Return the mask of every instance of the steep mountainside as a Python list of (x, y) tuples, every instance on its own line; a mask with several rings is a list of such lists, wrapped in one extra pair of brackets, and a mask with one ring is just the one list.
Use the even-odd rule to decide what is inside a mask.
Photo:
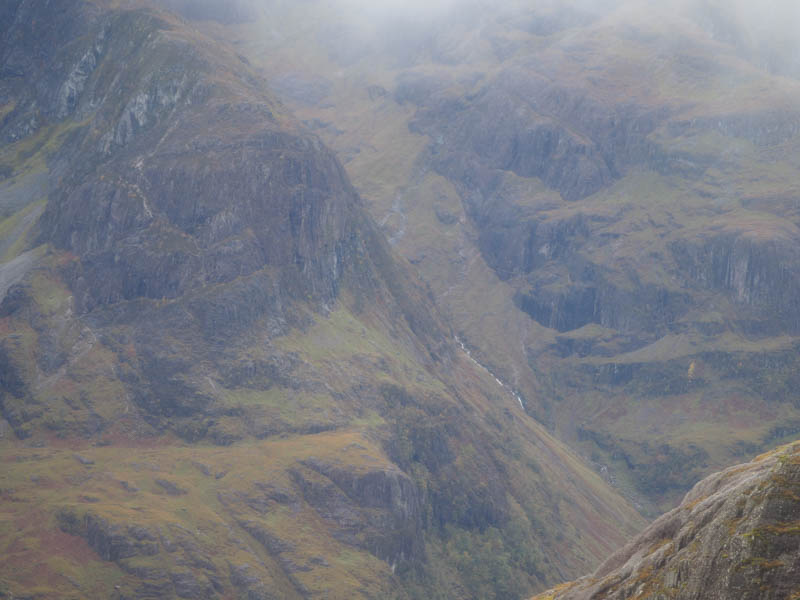
[[(334, 155), (277, 101), (248, 59), (181, 18), (139, 1), (71, 0), (9, 0), (0, 5), (0, 463), (0, 598), (517, 598), (590, 569), (643, 525), (640, 516), (596, 474), (524, 412), (517, 397), (464, 352), (408, 263), (396, 257)], [(218, 18), (214, 3), (168, 2), (190, 18)], [(230, 26), (251, 14), (247, 1), (222, 20)]]
[[(395, 249), (416, 265), (467, 348), (522, 397), (527, 410), (593, 462), (600, 472), (653, 515), (674, 505), (699, 477), (784, 441), (800, 429), (797, 376), (800, 281), (798, 190), (800, 122), (797, 64), (773, 60), (779, 40), (757, 37), (758, 16), (743, 22), (729, 3), (695, 0), (662, 4), (645, 1), (458, 3), (452, 11), (437, 3), (421, 15), (397, 5), (353, 12), (351, 2), (283, 2), (253, 3), (262, 17), (232, 27), (208, 22), (202, 25), (233, 40), (304, 121), (334, 149)], [(268, 23), (280, 14), (280, 30)]]
[(626, 546), (602, 565), (594, 575), (570, 584), (566, 584), (537, 596), (535, 600), (650, 599), (674, 598), (679, 600), (790, 599), (800, 597), (800, 520), (800, 444), (793, 444), (758, 458), (753, 462), (727, 469), (700, 482), (690, 492), (679, 507), (661, 517)]

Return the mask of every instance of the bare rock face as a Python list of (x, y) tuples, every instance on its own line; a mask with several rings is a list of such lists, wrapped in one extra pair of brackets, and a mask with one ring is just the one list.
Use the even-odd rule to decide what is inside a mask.
[(261, 274), (257, 284), (262, 296), (290, 295), (325, 304), (337, 297), (342, 277), (368, 243), (362, 234), (372, 235), (359, 200), (334, 155), (290, 117), (242, 58), (206, 39), (198, 39), (170, 14), (140, 10), (105, 11), (93, 2), (70, 1), (56, 17), (32, 2), (14, 2), (4, 8), (0, 101), (13, 108), (3, 117), (0, 134), (7, 143), (48, 132), (48, 128), (63, 127), (58, 150), (50, 153), (49, 201), (38, 226), (38, 240), (74, 254), (76, 260), (64, 270), (81, 315), (99, 307), (136, 299), (173, 300), (195, 290)]
[(337, 537), (354, 545), (363, 547), (395, 568), (405, 568), (422, 558), (424, 547), (422, 540), (422, 504), (419, 491), (412, 480), (402, 471), (371, 470), (364, 473), (356, 473), (312, 459), (305, 462), (306, 471), (296, 470), (292, 475), (305, 498), (322, 517), (337, 527)]
[(735, 231), (725, 232), (696, 240), (682, 240), (674, 242), (672, 249), (678, 263), (686, 271), (693, 282), (723, 292), (733, 300), (743, 313), (742, 327), (761, 332), (797, 332), (800, 327), (800, 314), (796, 300), (799, 292), (797, 232), (796, 228), (789, 226), (786, 231), (777, 232), (769, 236), (754, 236)]
[(629, 167), (637, 164), (659, 165), (666, 159), (648, 137), (669, 115), (669, 108), (638, 105), (634, 102), (611, 104), (592, 97), (587, 88), (556, 82), (538, 73), (532, 61), (506, 69), (478, 92), (466, 97), (454, 98), (436, 90), (410, 97), (422, 106), (411, 124), (412, 130), (426, 133), (436, 140), (429, 153), (433, 168), (455, 181), (464, 192), (471, 190), (478, 192), (465, 198), (468, 209), (477, 215), (496, 192), (498, 177), (502, 171), (510, 171), (521, 177), (538, 178), (568, 201), (582, 199), (611, 184)]
[[(529, 180), (537, 179), (563, 200), (577, 204), (620, 181), (633, 169), (649, 170), (664, 176), (682, 176), (688, 180), (699, 178), (713, 165), (710, 157), (657, 143), (658, 136), (717, 135), (746, 141), (763, 150), (784, 143), (798, 132), (798, 116), (794, 113), (766, 110), (691, 119), (676, 117), (675, 106), (601, 100), (587, 82), (567, 83), (542, 76), (538, 64), (522, 62), (506, 69), (472, 95), (458, 96), (440, 84), (439, 89), (418, 75), (411, 94), (408, 73), (402, 74), (397, 83), (398, 101), (411, 101), (419, 107), (409, 128), (433, 139), (423, 159), (432, 169), (450, 179), (459, 191), (467, 213), (476, 225), (480, 252), (499, 277), (519, 287), (515, 304), (539, 324), (564, 333), (591, 323), (638, 334), (643, 343), (654, 331), (661, 335), (677, 329), (675, 323), (699, 301), (692, 295), (712, 288), (739, 305), (740, 325), (760, 335), (780, 330), (797, 331), (796, 295), (797, 231), (792, 225), (753, 240), (736, 232), (676, 234), (666, 257), (686, 293), (664, 283), (645, 285), (640, 272), (632, 276), (617, 264), (600, 261), (591, 252), (619, 236), (602, 232), (621, 216), (577, 210), (554, 216), (547, 212), (555, 206), (552, 200), (537, 205), (523, 195), (508, 193), (503, 184), (508, 173)], [(639, 304), (652, 308), (648, 316), (634, 315)]]
[[(414, 296), (418, 293), (405, 270), (398, 268), (334, 154), (289, 115), (247, 63), (229, 49), (195, 33), (173, 14), (151, 10), (106, 10), (94, 2), (70, 1), (58, 15), (34, 3), (20, 1), (5, 8), (0, 56), (8, 72), (0, 82), (0, 97), (12, 107), (0, 125), (0, 136), (11, 141), (63, 129), (48, 156), (47, 204), (34, 229), (34, 244), (46, 244), (67, 258), (56, 269), (71, 293), (72, 312), (99, 328), (125, 326), (122, 344), (133, 343), (142, 361), (122, 375), (134, 401), (153, 423), (163, 418), (207, 416), (212, 400), (198, 366), (220, 361), (221, 353), (260, 322), (269, 321), (265, 337), (284, 334), (296, 320), (298, 302), (323, 313), (333, 306), (345, 287), (365, 300), (381, 295), (392, 296), (393, 309), (420, 335), (444, 338)], [(19, 370), (11, 359), (0, 361), (17, 402), (25, 402), (31, 391), (12, 385)], [(61, 356), (41, 346), (39, 367), (50, 374), (63, 364)], [(30, 418), (7, 407), (3, 411), (19, 431)], [(5, 313), (24, 311), (29, 304), (9, 300)], [(183, 437), (205, 437), (207, 427), (193, 427)], [(216, 441), (227, 445), (233, 438), (222, 434)], [(243, 379), (226, 377), (229, 385), (240, 385)], [(182, 350), (172, 345), (175, 338), (182, 339)]]
[(584, 600), (619, 599), (660, 600), (671, 598), (682, 600), (743, 600), (795, 598), (800, 587), (800, 468), (800, 443), (794, 443), (742, 465), (736, 466), (711, 476), (697, 484), (688, 494), (679, 507), (661, 517), (619, 552), (606, 561), (593, 575), (537, 596), (535, 600)]
[[(352, 227), (356, 224), (357, 198), (333, 155), (314, 138), (296, 128), (245, 65), (233, 57), (226, 80), (215, 76), (225, 54), (211, 58), (215, 49), (193, 43), (187, 33), (149, 13), (124, 12), (101, 15), (90, 21), (85, 36), (68, 42), (75, 64), (61, 66), (67, 77), (42, 73), (43, 89), (30, 90), (8, 119), (12, 124), (24, 116), (26, 107), (42, 118), (88, 117), (89, 125), (76, 128), (61, 156), (66, 174), (53, 193), (41, 221), (41, 239), (81, 257), (69, 277), (80, 311), (135, 298), (175, 299), (193, 288), (230, 282), (270, 266), (281, 273), (272, 283), (323, 302), (336, 296), (338, 282), (355, 241)], [(112, 70), (123, 68), (123, 76), (112, 76)]]

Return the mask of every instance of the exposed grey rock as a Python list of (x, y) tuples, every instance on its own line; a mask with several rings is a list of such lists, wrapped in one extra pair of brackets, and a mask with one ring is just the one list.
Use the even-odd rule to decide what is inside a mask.
[(167, 494), (174, 496), (184, 495), (188, 493), (187, 491), (182, 489), (172, 482), (161, 478), (154, 480)]
[(91, 513), (80, 516), (71, 510), (62, 510), (57, 515), (60, 528), (67, 533), (84, 537), (95, 552), (104, 560), (115, 561), (136, 556), (153, 556), (159, 552), (159, 546), (153, 537), (144, 537), (138, 538), (129, 534), (122, 526), (110, 523), (106, 520)]
[[(800, 330), (800, 307), (795, 300), (800, 294), (800, 282), (798, 240), (786, 235), (776, 236), (748, 236), (738, 232), (729, 232), (697, 239), (684, 239), (673, 243), (671, 249), (677, 261), (692, 281), (705, 287), (725, 292), (735, 302), (756, 312), (751, 315), (743, 310), (741, 326), (748, 328), (756, 327), (759, 333), (795, 332)], [(747, 317), (753, 320), (747, 324)]]
[(0, 265), (0, 302), (4, 301), (8, 290), (17, 283), (21, 282), (25, 275), (35, 267), (40, 257), (40, 253), (36, 250), (30, 250), (20, 255), (8, 262)]
[(379, 85), (371, 85), (367, 87), (367, 92), (370, 100), (374, 101), (380, 98), (386, 97), (389, 93), (386, 89)]
[[(359, 474), (312, 459), (303, 462), (307, 467), (326, 478), (314, 477), (307, 472), (297, 470), (293, 472), (294, 480), (302, 487), (304, 499), (317, 509), (321, 516), (335, 523), (339, 529), (339, 537), (348, 543), (366, 547), (371, 553), (392, 565), (404, 567), (419, 560), (424, 552), (422, 537), (422, 517), (420, 493), (410, 478), (401, 471), (377, 470)], [(365, 511), (370, 511), (370, 516), (366, 517)]]
[(120, 484), (125, 491), (133, 493), (140, 491), (138, 490), (140, 489), (126, 481), (121, 481)]
[(682, 600), (745, 600), (789, 598), (800, 582), (800, 539), (797, 520), (800, 485), (800, 444), (795, 443), (743, 465), (735, 466), (707, 478), (693, 487), (680, 506), (661, 517), (616, 554), (609, 558), (592, 576), (581, 579), (557, 592), (548, 592), (539, 597), (554, 600), (619, 600), (633, 597), (652, 600), (671, 598)]
[(216, 597), (213, 587), (208, 581), (202, 581), (190, 571), (183, 571), (179, 572), (171, 572), (170, 576), (176, 595), (181, 598), (197, 599), (197, 600)]
[(198, 469), (202, 474), (208, 477), (212, 475), (210, 468), (206, 464), (195, 461), (192, 462), (192, 463), (194, 467)]
[[(506, 70), (477, 94), (467, 100), (421, 94), (414, 95), (414, 102), (423, 107), (412, 124), (414, 130), (427, 133), (438, 142), (431, 146), (430, 159), (436, 170), (449, 177), (464, 190), (476, 189), (485, 200), (491, 193), (495, 170), (511, 171), (523, 177), (537, 177), (569, 199), (583, 198), (610, 184), (629, 163), (650, 159), (658, 152), (645, 138), (665, 117), (665, 113), (632, 105), (609, 106), (595, 100), (584, 89), (562, 86), (524, 65)], [(468, 206), (474, 212), (478, 206)]]
[(257, 576), (251, 574), (252, 570), (251, 566), (247, 564), (235, 565), (229, 563), (230, 572), (229, 576), (232, 584), (246, 593), (247, 600), (277, 600), (277, 596), (274, 595)]
[[(304, 569), (296, 564), (286, 553), (290, 552), (294, 550), (294, 546), (288, 542), (279, 538), (256, 523), (252, 521), (239, 521), (239, 525), (244, 529), (255, 539), (262, 544), (272, 557), (276, 559), (284, 574), (299, 593), (304, 596), (308, 595), (308, 589), (293, 575), (297, 572)], [(254, 591), (256, 594), (260, 593), (260, 589), (257, 585)], [(249, 588), (248, 593), (253, 589)]]
[(136, 540), (141, 541), (147, 540), (148, 541), (157, 541), (158, 537), (146, 528), (142, 526), (132, 525), (127, 528), (128, 534)]
[(83, 465), (93, 465), (94, 461), (77, 453), (72, 456), (77, 460), (77, 461)]

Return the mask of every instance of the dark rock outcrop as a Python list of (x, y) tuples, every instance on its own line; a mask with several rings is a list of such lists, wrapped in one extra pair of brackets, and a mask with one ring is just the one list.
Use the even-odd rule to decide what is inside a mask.
[(794, 227), (787, 226), (787, 231), (758, 233), (754, 235), (735, 231), (722, 233), (691, 240), (685, 239), (672, 243), (672, 250), (677, 262), (692, 281), (704, 287), (721, 291), (742, 308), (741, 327), (759, 333), (794, 333), (800, 330), (800, 306), (796, 301), (800, 294), (800, 253), (798, 249), (798, 236)]
[(159, 544), (156, 538), (148, 531), (139, 527), (127, 527), (117, 524), (113, 524), (102, 518), (90, 513), (80, 516), (70, 510), (62, 510), (57, 516), (60, 528), (67, 533), (80, 536), (86, 538), (89, 545), (104, 561), (116, 561), (137, 556), (152, 556), (159, 553)]
[(308, 469), (292, 471), (295, 481), (302, 491), (304, 499), (315, 507), (322, 517), (336, 524), (339, 530), (339, 538), (348, 543), (364, 547), (377, 557), (402, 570), (422, 559), (424, 551), (422, 532), (422, 500), (418, 488), (403, 471), (369, 470), (362, 473), (340, 468), (315, 460), (308, 460), (303, 464)]
[(478, 189), (485, 198), (491, 195), (494, 171), (511, 171), (523, 177), (537, 177), (568, 200), (584, 198), (610, 184), (629, 166), (650, 161), (658, 151), (646, 138), (667, 117), (666, 112), (632, 104), (608, 105), (593, 98), (587, 89), (561, 85), (538, 73), (533, 65), (520, 65), (505, 70), (475, 95), (457, 99), (426, 94), (409, 96), (422, 107), (411, 125), (412, 130), (427, 133), (434, 141), (430, 151), (430, 159), (435, 169), (467, 189)]

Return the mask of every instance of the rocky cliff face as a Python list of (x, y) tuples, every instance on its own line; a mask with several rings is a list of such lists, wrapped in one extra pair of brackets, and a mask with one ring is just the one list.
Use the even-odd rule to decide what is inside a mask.
[[(621, 234), (608, 231), (623, 215), (602, 214), (592, 202), (571, 210), (551, 197), (541, 201), (506, 189), (508, 174), (540, 181), (569, 203), (582, 200), (614, 185), (634, 169), (651, 170), (668, 177), (680, 176), (692, 180), (703, 176), (718, 160), (666, 141), (685, 136), (700, 137), (714, 133), (762, 148), (775, 148), (797, 135), (797, 114), (764, 109), (753, 113), (685, 118), (671, 102), (656, 103), (634, 95), (626, 102), (604, 94), (596, 82), (566, 72), (562, 78), (554, 75), (561, 61), (569, 59), (569, 47), (543, 50), (541, 57), (518, 58), (474, 92), (458, 97), (453, 85), (400, 100), (416, 102), (418, 109), (409, 126), (412, 131), (427, 135), (433, 142), (420, 160), (452, 181), (460, 193), (467, 214), (476, 224), (483, 257), (502, 280), (516, 280), (518, 306), (544, 327), (564, 332), (592, 323), (639, 335), (642, 342), (657, 339), (647, 333), (675, 331), (675, 323), (687, 314), (695, 301), (683, 290), (693, 283), (722, 292), (735, 302), (760, 311), (758, 334), (769, 334), (778, 329), (794, 331), (798, 315), (787, 313), (787, 299), (796, 296), (793, 249), (797, 233), (791, 225), (767, 249), (767, 236), (743, 228), (726, 236), (696, 231), (675, 234), (667, 258), (683, 289), (668, 282), (646, 282), (646, 275), (612, 257), (610, 263), (592, 256), (592, 252), (615, 241)], [(712, 236), (714, 248), (688, 249), (699, 240)], [(710, 76), (716, 66), (702, 63), (696, 67)], [(745, 308), (743, 318), (752, 328), (754, 315)], [(636, 315), (636, 305), (648, 306), (647, 314)], [(717, 225), (727, 225), (722, 217)]]
[(725, 293), (739, 307), (743, 316), (741, 326), (756, 333), (796, 333), (798, 326), (798, 316), (794, 299), (798, 297), (800, 277), (796, 271), (798, 262), (796, 239), (798, 233), (793, 225), (787, 224), (783, 230), (773, 231), (768, 235), (754, 235), (748, 232), (726, 232), (693, 242), (686, 240), (676, 241), (673, 247), (673, 253), (678, 263), (695, 283)]
[(455, 100), (439, 94), (419, 98), (422, 109), (411, 123), (412, 130), (424, 132), (437, 140), (432, 161), (433, 167), (485, 196), (492, 195), (492, 180), (502, 171), (510, 171), (522, 177), (536, 177), (570, 201), (584, 198), (610, 184), (629, 166), (655, 160), (657, 149), (646, 139), (668, 117), (668, 110), (660, 110), (644, 105), (603, 102), (592, 96), (589, 89), (580, 85), (570, 85), (548, 76), (532, 58), (505, 69), (467, 99)]
[[(144, 361), (128, 373), (133, 395), (149, 414), (189, 417), (211, 402), (211, 396), (192, 382), (176, 381), (175, 368), (188, 372), (191, 360), (219, 362), (218, 350), (265, 318), (270, 320), (273, 333), (285, 332), (296, 298), (321, 311), (335, 302), (346, 278), (352, 290), (368, 301), (395, 291), (402, 302), (392, 304), (422, 337), (439, 335), (431, 350), (444, 339), (425, 309), (415, 305), (413, 283), (392, 261), (336, 159), (319, 141), (296, 126), (239, 58), (209, 41), (196, 40), (168, 15), (142, 11), (108, 12), (91, 3), (77, 3), (66, 13), (80, 33), (67, 40), (49, 39), (63, 29), (42, 22), (43, 36), (25, 34), (38, 10), (23, 2), (9, 21), (6, 56), (29, 44), (29, 58), (63, 44), (71, 49), (40, 73), (36, 62), (22, 64), (30, 78), (8, 77), (16, 99), (2, 126), (9, 140), (24, 123), (41, 123), (32, 135), (48, 135), (47, 127), (69, 127), (47, 159), (52, 163), (47, 206), (38, 222), (35, 243), (48, 243), (67, 258), (56, 269), (71, 293), (71, 310), (106, 326), (119, 322), (121, 310), (128, 330), (123, 337), (133, 342)], [(174, 335), (196, 348), (167, 350)], [(25, 419), (6, 412), (20, 434)], [(8, 313), (18, 313), (23, 305), (8, 306)]]
[(798, 487), (800, 483), (800, 445), (792, 444), (743, 465), (736, 466), (711, 476), (694, 486), (679, 506), (657, 520), (619, 552), (610, 558), (592, 576), (559, 587), (535, 598), (542, 600), (615, 599), (622, 598), (652, 599), (673, 598), (683, 599), (795, 598), (800, 587), (797, 569), (800, 558), (800, 541), (798, 537)]
[[(281, 283), (297, 294), (311, 294), (319, 301), (332, 300), (350, 252), (354, 250), (351, 230), (356, 198), (334, 157), (313, 138), (291, 129), (277, 104), (260, 90), (258, 80), (234, 56), (213, 56), (187, 34), (152, 13), (103, 13), (82, 23), (85, 31), (64, 43), (70, 51), (59, 55), (47, 72), (31, 73), (32, 65), (23, 65), (40, 87), (20, 95), (4, 122), (7, 137), (25, 121), (67, 119), (79, 122), (60, 152), (64, 173), (40, 222), (40, 238), (81, 258), (70, 283), (78, 286), (77, 307), (82, 312), (100, 305), (138, 298), (176, 298), (197, 287), (225, 283), (271, 266), (287, 276)], [(30, 23), (23, 4), (8, 35), (9, 51), (19, 49), (17, 38), (27, 39), (20, 29)], [(38, 37), (30, 55), (63, 45), (45, 36)], [(223, 60), (235, 65), (221, 76)], [(115, 71), (121, 63), (127, 65), (123, 78)], [(71, 55), (78, 59), (74, 65), (63, 64)], [(81, 4), (77, 14), (90, 10)]]

